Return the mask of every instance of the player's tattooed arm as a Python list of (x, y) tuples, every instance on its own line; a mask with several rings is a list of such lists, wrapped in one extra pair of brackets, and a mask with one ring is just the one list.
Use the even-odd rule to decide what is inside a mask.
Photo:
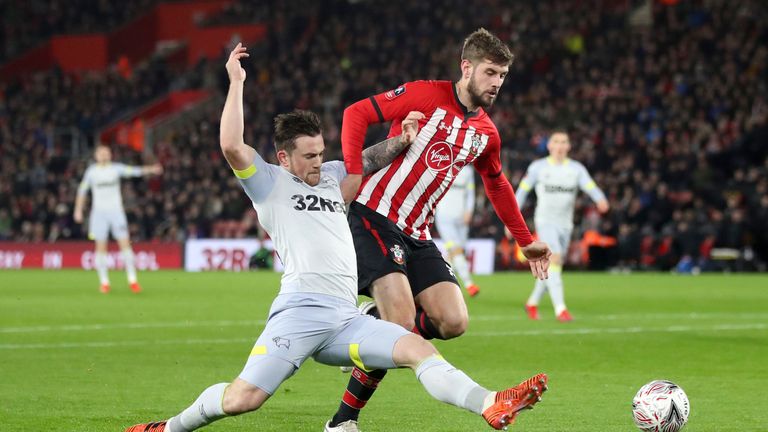
[(378, 143), (368, 148), (363, 151), (363, 175), (366, 176), (383, 168), (390, 164), (409, 144), (403, 140), (401, 136), (396, 136)]
[(401, 123), (402, 132), (400, 136), (396, 136), (374, 145), (367, 149), (363, 153), (363, 175), (368, 175), (381, 169), (390, 164), (406, 147), (414, 142), (417, 136), (419, 128), (419, 121), (425, 117), (422, 112), (412, 111), (405, 117)]

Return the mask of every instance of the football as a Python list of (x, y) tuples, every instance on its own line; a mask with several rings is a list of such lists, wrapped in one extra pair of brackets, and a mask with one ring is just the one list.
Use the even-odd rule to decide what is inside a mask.
[(690, 409), (690, 404), (687, 396), (681, 387), (670, 381), (664, 380), (654, 380), (641, 387), (634, 397), (632, 404), (633, 418), (636, 425), (640, 430), (648, 432), (675, 432), (681, 430), (688, 420)]

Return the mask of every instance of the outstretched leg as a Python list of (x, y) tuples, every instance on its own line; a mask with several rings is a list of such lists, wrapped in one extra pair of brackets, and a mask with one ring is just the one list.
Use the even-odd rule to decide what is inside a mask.
[(462, 371), (456, 368), (444, 359), (430, 343), (415, 335), (406, 335), (396, 342), (393, 359), (398, 366), (407, 366), (414, 370), (418, 379), (430, 395), (436, 399), (483, 416), (487, 423), (495, 429), (503, 429), (512, 424), (520, 411), (532, 408), (541, 398), (542, 393), (547, 390), (547, 375), (539, 374), (524, 381), (518, 385), (499, 392), (494, 392), (486, 389), (475, 382)]

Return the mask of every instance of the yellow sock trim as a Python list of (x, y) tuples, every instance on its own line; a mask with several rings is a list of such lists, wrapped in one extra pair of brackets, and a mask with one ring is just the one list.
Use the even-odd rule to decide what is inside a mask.
[(433, 354), (424, 359), (420, 362), (419, 363), (416, 368), (417, 369), (425, 362), (434, 358), (435, 359), (446, 361), (442, 355), (438, 354)]

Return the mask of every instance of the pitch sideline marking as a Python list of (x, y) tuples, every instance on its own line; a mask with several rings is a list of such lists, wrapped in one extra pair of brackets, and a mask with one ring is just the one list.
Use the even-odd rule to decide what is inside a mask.
[[(266, 320), (216, 320), (214, 321), (189, 321), (142, 323), (96, 324), (70, 325), (55, 325), (11, 327), (0, 327), (0, 334), (6, 333), (28, 333), (61, 331), (65, 332), (72, 331), (92, 331), (126, 329), (166, 328), (220, 327), (257, 326), (265, 326)], [(645, 314), (614, 314), (589, 316), (584, 320), (613, 321), (624, 319), (642, 320), (661, 319), (712, 319), (722, 317), (730, 319), (768, 319), (768, 313), (693, 313)], [(523, 316), (485, 315), (476, 315), (469, 318), (473, 321), (515, 321), (528, 320)]]
[[(753, 324), (722, 324), (711, 326), (685, 326), (679, 325), (660, 328), (629, 327), (619, 328), (581, 328), (559, 329), (529, 330), (498, 332), (470, 332), (465, 337), (507, 337), (511, 336), (572, 335), (607, 334), (652, 333), (664, 333), (710, 331), (768, 330), (768, 324), (762, 323)], [(170, 345), (222, 344), (255, 342), (256, 336), (252, 338), (213, 339), (178, 339), (162, 341), (120, 341), (86, 342), (40, 343), (20, 344), (0, 344), (0, 350), (41, 349), (90, 348), (103, 348), (133, 346)]]

